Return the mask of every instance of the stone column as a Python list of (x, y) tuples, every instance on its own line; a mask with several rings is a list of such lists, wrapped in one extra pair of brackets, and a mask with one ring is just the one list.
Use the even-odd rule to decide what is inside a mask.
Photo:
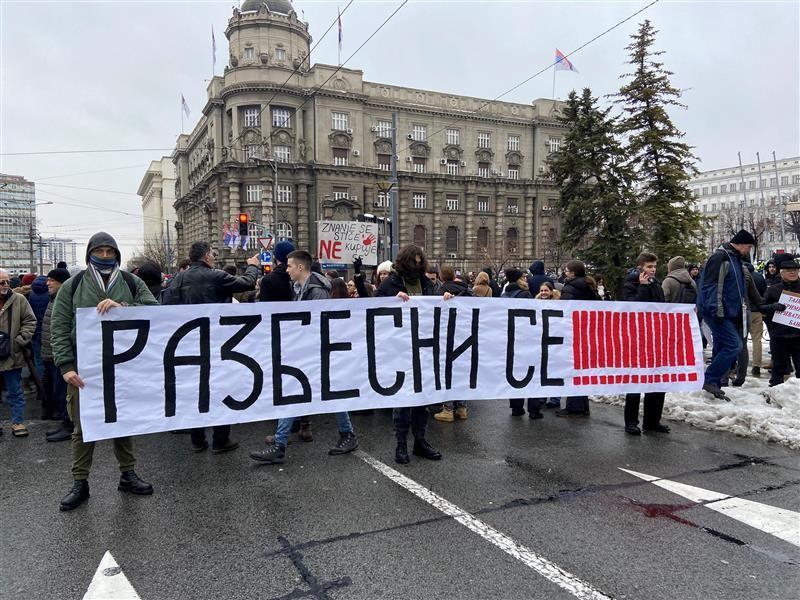
[(242, 154), (240, 150), (241, 146), (241, 142), (238, 138), (241, 133), (241, 128), (239, 120), (239, 107), (234, 107), (232, 111), (232, 132), (233, 130), (232, 146), (229, 150), (229, 156), (231, 160), (238, 160), (242, 158)]
[[(398, 243), (400, 248), (401, 246), (413, 243), (413, 232), (410, 219), (411, 207), (411, 191), (407, 189), (400, 189), (398, 196), (399, 205), (398, 209), (399, 227), (398, 226), (399, 238)], [(385, 209), (381, 208), (381, 216), (384, 216)], [(391, 215), (387, 210), (385, 214), (391, 219)]]
[(236, 179), (229, 179), (229, 183), (228, 187), (229, 191), (229, 210), (228, 219), (235, 224), (238, 220), (238, 214), (241, 208), (240, 197), (240, 182)]
[(438, 260), (442, 261), (445, 259), (444, 252), (446, 232), (443, 228), (442, 221), (443, 204), (444, 196), (444, 191), (433, 188), (433, 232), (433, 261)]
[(298, 247), (304, 247), (311, 248), (310, 231), (311, 224), (309, 221), (309, 202), (308, 185), (305, 183), (299, 183), (297, 186), (297, 216), (298, 214), (296, 241)]
[(474, 216), (476, 198), (476, 194), (474, 188), (470, 187), (465, 194), (466, 213), (465, 232), (465, 241), (464, 250), (465, 260), (471, 265), (478, 262), (475, 250), (476, 242), (476, 238)]
[(524, 225), (521, 232), (523, 244), (523, 253), (525, 261), (531, 261), (539, 256), (534, 249), (537, 237), (536, 233), (535, 202), (535, 197), (527, 193), (524, 196)]
[(263, 167), (265, 171), (261, 178), (262, 193), (261, 198), (261, 204), (262, 224), (266, 230), (274, 232), (273, 207), (273, 173), (270, 167)]
[(493, 254), (496, 260), (501, 261), (505, 256), (505, 238), (504, 217), (506, 210), (506, 193), (504, 189), (498, 189), (495, 198), (495, 225), (494, 248)]

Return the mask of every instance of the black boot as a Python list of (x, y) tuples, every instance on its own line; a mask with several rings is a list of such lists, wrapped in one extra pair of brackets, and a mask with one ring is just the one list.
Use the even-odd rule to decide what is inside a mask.
[(46, 442), (58, 442), (70, 440), (72, 435), (72, 431), (66, 428), (62, 428), (55, 432), (46, 436)]
[(134, 494), (141, 495), (148, 495), (153, 493), (153, 489), (152, 485), (140, 479), (133, 469), (122, 473), (117, 490), (124, 491), (128, 491)]
[(406, 440), (398, 440), (396, 449), (395, 454), (395, 461), (400, 464), (407, 464), (411, 461), (408, 453), (407, 444)]
[(75, 480), (72, 488), (68, 494), (60, 501), (60, 511), (67, 511), (72, 510), (78, 507), (90, 497), (88, 480)]
[(442, 454), (428, 443), (424, 438), (417, 438), (414, 443), (413, 454), (419, 456), (432, 460), (439, 460), (442, 458)]

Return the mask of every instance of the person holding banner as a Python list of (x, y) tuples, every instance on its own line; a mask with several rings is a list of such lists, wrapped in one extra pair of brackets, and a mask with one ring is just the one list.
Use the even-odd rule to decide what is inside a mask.
[[(407, 302), (411, 296), (427, 295), (434, 296), (434, 286), (426, 276), (427, 262), (423, 250), (418, 246), (411, 244), (401, 248), (389, 274), (382, 281), (376, 291), (375, 297), (387, 297), (396, 296)], [(440, 460), (443, 454), (428, 443), (425, 437), (428, 420), (428, 406), (423, 406), (393, 408), (393, 420), (396, 439), (395, 461), (400, 464), (408, 464), (410, 460), (407, 445), (407, 438), (410, 429), (414, 438), (413, 454), (432, 460)], [(452, 297), (449, 293), (445, 293), (444, 299)], [(384, 262), (379, 268), (384, 267)]]
[(782, 384), (786, 375), (791, 373), (791, 367), (793, 362), (796, 377), (800, 377), (800, 329), (780, 323), (774, 323), (774, 316), (786, 310), (787, 306), (780, 302), (781, 294), (786, 293), (800, 296), (800, 262), (789, 254), (779, 257), (779, 273), (781, 281), (768, 287), (761, 309), (768, 327), (770, 335), (770, 352), (772, 356), (773, 366), (769, 384), (771, 386)]
[[(76, 322), (76, 308), (95, 308), (101, 315), (116, 307), (134, 305), (157, 305), (158, 303), (143, 281), (134, 275), (120, 270), (121, 255), (116, 242), (112, 236), (104, 232), (98, 232), (89, 239), (86, 255), (87, 269), (66, 280), (56, 295), (51, 318), (51, 343), (55, 362), (68, 386), (67, 399), (69, 413), (74, 426), (72, 437), (72, 465), (73, 487), (61, 501), (60, 511), (74, 510), (89, 498), (88, 478), (93, 458), (94, 442), (84, 443), (80, 419), (79, 394), (84, 384), (77, 371)], [(113, 439), (114, 452), (118, 461), (121, 475), (117, 489), (139, 495), (148, 495), (154, 493), (152, 485), (140, 479), (134, 470), (135, 462), (133, 439), (128, 436)]]

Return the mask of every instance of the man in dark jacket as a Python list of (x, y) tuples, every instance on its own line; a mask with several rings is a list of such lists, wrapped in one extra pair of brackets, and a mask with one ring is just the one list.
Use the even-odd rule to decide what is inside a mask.
[(43, 365), (43, 382), (48, 402), (48, 409), (61, 420), (61, 424), (57, 429), (46, 431), (46, 441), (51, 442), (58, 442), (70, 440), (74, 427), (67, 410), (67, 385), (54, 361), (51, 339), (51, 328), (52, 312), (57, 292), (70, 277), (68, 269), (58, 268), (50, 271), (47, 276), (47, 286), (50, 300), (43, 316), (41, 328), (41, 353)]
[(698, 309), (703, 321), (710, 327), (713, 337), (714, 350), (712, 360), (706, 369), (703, 389), (715, 397), (728, 400), (721, 388), (727, 382), (730, 369), (737, 360), (742, 349), (744, 336), (749, 327), (747, 283), (743, 261), (750, 253), (755, 242), (753, 235), (742, 229), (731, 239), (730, 243), (725, 243), (709, 257), (701, 275), (698, 293)]
[[(420, 295), (434, 295), (434, 287), (425, 275), (427, 269), (425, 255), (421, 247), (411, 244), (401, 248), (394, 262), (392, 271), (377, 288), (375, 297), (398, 297), (407, 302), (411, 296)], [(410, 463), (407, 446), (407, 438), (410, 429), (414, 438), (413, 454), (432, 460), (440, 460), (442, 456), (438, 450), (428, 443), (425, 436), (428, 419), (428, 406), (422, 406), (393, 408), (394, 429), (397, 442), (394, 460), (400, 464)], [(449, 298), (451, 294), (445, 293), (445, 299)]]
[[(216, 258), (210, 243), (198, 240), (191, 245), (189, 255), (191, 266), (185, 271), (178, 274), (170, 288), (170, 293), (168, 299), (171, 304), (180, 304), (232, 303), (233, 294), (253, 290), (260, 273), (260, 262), (257, 254), (247, 259), (247, 268), (244, 275), (237, 277), (214, 267)], [(213, 426), (211, 451), (216, 454), (227, 452), (238, 448), (239, 444), (230, 440), (230, 425)], [(202, 452), (209, 447), (204, 428), (196, 428), (191, 430), (192, 447), (195, 452)]]
[[(655, 276), (658, 258), (654, 253), (642, 252), (637, 259), (637, 269), (631, 272), (623, 285), (622, 294), (624, 301), (652, 303), (651, 302), (661, 303), (665, 302), (665, 295), (661, 283), (657, 281)], [(644, 411), (642, 428), (646, 431), (666, 433), (670, 431), (669, 427), (660, 423), (665, 397), (665, 392), (649, 392), (644, 394)], [(638, 425), (639, 408), (641, 397), (640, 393), (627, 393), (625, 401), (624, 416), (626, 432), (633, 435), (641, 435), (641, 430)]]
[(800, 376), (800, 329), (782, 324), (773, 322), (774, 314), (786, 311), (786, 306), (780, 302), (780, 295), (785, 292), (800, 294), (800, 262), (788, 255), (784, 255), (779, 264), (779, 274), (782, 281), (768, 287), (761, 309), (767, 324), (770, 335), (770, 350), (773, 362), (772, 372), (769, 385), (774, 386), (783, 383), (784, 376), (791, 373), (791, 365), (794, 364), (796, 378)]
[[(37, 394), (39, 403), (42, 408), (42, 420), (50, 420), (55, 418), (48, 405), (46, 391), (42, 383), (43, 375), (43, 369), (41, 355), (41, 329), (43, 317), (49, 303), (49, 299), (46, 276), (40, 274), (31, 283), (31, 290), (27, 298), (37, 320), (37, 327), (31, 345), (25, 349), (31, 380), (36, 383)], [(30, 368), (32, 362), (36, 370)]]
[(160, 267), (152, 261), (147, 261), (139, 267), (136, 273), (139, 278), (142, 279), (156, 300), (161, 300), (161, 294), (163, 289), (162, 285), (163, 281), (163, 274)]
[[(749, 329), (750, 337), (752, 341), (752, 354), (751, 358), (752, 368), (751, 374), (756, 377), (760, 376), (760, 370), (763, 364), (763, 349), (762, 345), (764, 324), (763, 320), (763, 316), (760, 310), (761, 300), (766, 292), (768, 286), (764, 277), (760, 272), (756, 270), (751, 262), (748, 259), (745, 264), (757, 294), (753, 294), (749, 289), (750, 305), (751, 310), (750, 312)], [(746, 366), (743, 372), (741, 368), (737, 374), (737, 380), (744, 382), (744, 376), (746, 373)]]
[(528, 289), (534, 297), (537, 294), (542, 284), (546, 282), (553, 284), (555, 283), (552, 277), (548, 276), (545, 272), (545, 266), (543, 261), (537, 260), (532, 263), (529, 268), (531, 274), (527, 277)]
[[(777, 268), (777, 260), (779, 260), (780, 255), (776, 255), (767, 262), (764, 276), (767, 287), (783, 282)], [(791, 258), (788, 254), (786, 258)]]
[(292, 284), (289, 276), (287, 273), (287, 256), (296, 249), (290, 241), (283, 240), (276, 245), (273, 254), (275, 262), (275, 266), (270, 273), (262, 277), (259, 288), (259, 302), (282, 301), (291, 301), (293, 296), (292, 291)]

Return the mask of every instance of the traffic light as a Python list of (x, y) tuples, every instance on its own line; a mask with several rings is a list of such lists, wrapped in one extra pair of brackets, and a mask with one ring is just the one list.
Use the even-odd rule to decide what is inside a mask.
[(248, 236), (248, 227), (249, 217), (248, 213), (239, 213), (239, 221), (238, 219), (239, 227), (239, 236), (242, 238)]
[(262, 265), (263, 271), (263, 272), (265, 275), (270, 274), (272, 269), (272, 265), (268, 264), (264, 264), (266, 265)]

